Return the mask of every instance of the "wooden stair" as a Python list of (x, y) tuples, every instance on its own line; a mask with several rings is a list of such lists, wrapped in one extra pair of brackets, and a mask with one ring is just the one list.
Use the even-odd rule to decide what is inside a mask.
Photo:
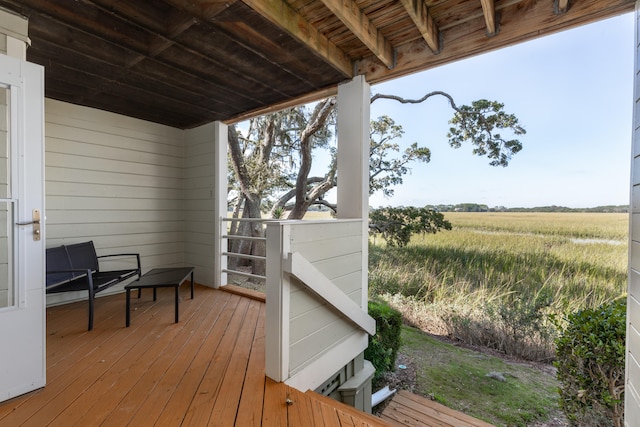
[(397, 426), (456, 427), (494, 427), (490, 424), (467, 415), (425, 398), (403, 390), (399, 390), (384, 410), (381, 418), (392, 425)]

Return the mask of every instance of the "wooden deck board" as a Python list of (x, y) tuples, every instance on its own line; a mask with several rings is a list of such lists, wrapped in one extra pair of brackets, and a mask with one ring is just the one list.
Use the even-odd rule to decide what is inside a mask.
[(440, 427), (448, 427), (452, 426), (461, 427), (493, 427), (490, 424), (454, 410), (438, 403), (400, 389), (392, 399), (383, 412), (382, 418), (387, 421), (399, 426), (417, 426)]
[(264, 339), (265, 327), (264, 323), (265, 305), (261, 303), (259, 316), (252, 346), (245, 379), (244, 391), (241, 396), (236, 419), (237, 426), (258, 427), (261, 425), (262, 415), (262, 403), (264, 400), (265, 356), (265, 346)]
[[(194, 300), (190, 300), (188, 287), (181, 288), (180, 323), (174, 323), (173, 289), (159, 289), (157, 301), (152, 301), (151, 292), (143, 292), (142, 299), (133, 298), (131, 326), (125, 329), (125, 294), (102, 297), (96, 300), (95, 324), (94, 331), (86, 331), (87, 308), (86, 301), (47, 309), (47, 387), (0, 404), (0, 427), (33, 426), (200, 426), (208, 425), (254, 427), (267, 426), (344, 427), (385, 426), (393, 424), (312, 392), (301, 392), (281, 383), (276, 383), (265, 377), (265, 303), (245, 296), (197, 286)], [(404, 400), (406, 410), (418, 412), (411, 401)], [(466, 424), (475, 427), (486, 424)]]
[[(143, 340), (139, 341), (136, 346), (99, 380), (104, 383), (106, 387), (93, 387), (79, 398), (74, 401), (56, 421), (68, 425), (91, 425), (104, 417), (117, 405), (124, 399), (131, 405), (131, 397), (137, 394), (131, 391), (144, 379), (150, 380), (161, 377), (162, 372), (174, 357), (174, 352), (168, 351), (170, 347), (179, 348), (183, 347), (189, 335), (179, 333), (186, 327), (190, 327), (197, 320), (192, 315), (183, 317), (183, 323), (173, 328), (165, 328), (162, 334), (148, 336)], [(140, 396), (153, 388), (152, 381), (147, 381)], [(117, 385), (118, 393), (114, 393), (109, 390), (108, 384)], [(202, 304), (209, 299), (203, 297), (198, 303)], [(78, 412), (82, 415), (77, 417), (74, 412)]]
[(204, 319), (194, 319), (194, 324), (190, 331), (188, 341), (182, 350), (177, 354), (172, 363), (161, 376), (153, 393), (148, 395), (130, 422), (131, 425), (142, 425), (146, 423), (155, 423), (163, 409), (168, 405), (176, 391), (180, 379), (184, 377), (185, 373), (198, 351), (222, 316), (230, 298), (216, 298), (215, 302), (209, 306), (209, 311)]
[(203, 374), (208, 368), (221, 345), (220, 344), (237, 308), (237, 304), (240, 298), (232, 298), (216, 322), (216, 327), (212, 329), (211, 333), (199, 348), (191, 361), (187, 361), (182, 367), (185, 371), (176, 373), (173, 380), (177, 385), (173, 391), (167, 403), (163, 408), (157, 421), (156, 425), (180, 425), (182, 422), (196, 394), (199, 385), (203, 378)]

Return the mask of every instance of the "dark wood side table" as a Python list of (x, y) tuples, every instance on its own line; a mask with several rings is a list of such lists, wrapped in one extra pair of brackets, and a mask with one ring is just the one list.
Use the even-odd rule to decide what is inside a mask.
[(156, 289), (160, 287), (175, 287), (175, 322), (179, 322), (179, 287), (190, 275), (191, 285), (191, 299), (194, 299), (194, 267), (180, 267), (178, 268), (159, 268), (153, 269), (145, 273), (137, 280), (125, 285), (126, 295), (126, 327), (130, 326), (130, 293), (132, 289), (138, 289), (138, 299), (142, 288), (153, 288), (153, 300), (156, 301)]

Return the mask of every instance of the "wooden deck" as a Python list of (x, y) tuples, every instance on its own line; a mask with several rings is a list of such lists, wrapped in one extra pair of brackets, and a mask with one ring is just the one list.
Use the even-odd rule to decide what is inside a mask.
[(492, 425), (451, 409), (438, 403), (403, 390), (395, 394), (391, 401), (383, 411), (382, 418), (394, 426), (440, 426), (444, 427), (448, 426), (465, 427), (492, 427)]
[[(0, 426), (195, 426), (345, 426), (387, 426), (392, 424), (312, 392), (303, 393), (265, 378), (264, 302), (227, 292), (197, 286), (194, 300), (190, 300), (188, 286), (183, 286), (180, 307), (180, 323), (174, 323), (173, 289), (158, 289), (158, 299), (153, 303), (151, 290), (143, 291), (142, 299), (132, 298), (131, 327), (125, 328), (125, 295), (121, 294), (97, 299), (94, 331), (86, 331), (87, 302), (76, 303), (47, 309), (47, 387), (0, 404)], [(409, 424), (414, 425), (462, 426), (440, 422), (436, 424)]]
[(183, 286), (180, 307), (180, 323), (174, 323), (173, 289), (158, 289), (158, 299), (154, 304), (151, 291), (143, 291), (142, 300), (132, 299), (131, 327), (125, 328), (125, 297), (121, 294), (97, 299), (94, 331), (86, 331), (87, 302), (47, 308), (47, 387), (0, 404), (0, 426), (181, 426), (319, 426), (388, 425), (381, 420), (311, 392), (304, 393), (264, 378), (264, 303), (242, 296), (197, 286), (194, 300), (190, 300), (188, 286)]

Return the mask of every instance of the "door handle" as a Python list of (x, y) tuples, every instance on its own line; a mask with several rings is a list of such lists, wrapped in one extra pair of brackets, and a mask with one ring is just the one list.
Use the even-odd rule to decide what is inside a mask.
[(22, 226), (27, 225), (33, 225), (33, 241), (39, 241), (41, 237), (40, 226), (40, 222), (41, 218), (39, 209), (34, 209), (32, 212), (32, 221), (16, 222), (16, 225)]

